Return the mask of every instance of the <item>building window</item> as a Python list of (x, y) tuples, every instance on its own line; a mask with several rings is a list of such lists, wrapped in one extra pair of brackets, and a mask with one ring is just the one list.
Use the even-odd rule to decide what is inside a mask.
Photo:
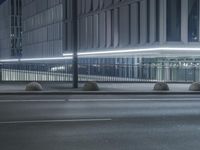
[(13, 12), (15, 12), (14, 1), (15, 0), (11, 0), (11, 15), (12, 15), (16, 14)]
[(167, 0), (167, 41), (180, 41), (181, 39), (181, 0)]
[(199, 0), (189, 0), (188, 3), (189, 18), (188, 19), (188, 41), (193, 42), (199, 41)]
[(159, 42), (160, 36), (159, 37), (160, 31), (159, 33), (160, 27), (160, 0), (156, 0), (156, 42)]

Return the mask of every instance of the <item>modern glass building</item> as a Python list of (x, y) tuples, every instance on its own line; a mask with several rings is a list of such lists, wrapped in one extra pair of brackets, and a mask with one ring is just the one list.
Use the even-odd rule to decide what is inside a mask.
[(64, 13), (63, 4), (65, 0), (22, 0), (23, 24), (23, 57), (27, 58), (29, 57), (33, 58), (34, 57), (49, 57), (62, 56), (62, 52), (65, 48), (64, 31)]
[(22, 19), (21, 17), (22, 15), (21, 0), (7, 0), (1, 4), (0, 7), (0, 50), (0, 57), (1, 59), (10, 58), (17, 58), (21, 57), (22, 53)]
[(150, 79), (172, 81), (200, 81), (200, 76), (199, 71), (200, 65), (199, 61), (200, 51), (200, 29), (199, 9), (200, 5), (199, 0), (79, 0), (78, 5), (79, 15), (78, 19), (79, 27), (79, 51), (82, 53), (86, 52), (87, 56), (93, 58), (89, 59), (83, 59), (79, 62), (87, 62), (101, 64), (114, 64), (114, 68), (120, 65), (124, 65), (123, 69), (118, 69), (118, 75), (121, 76), (133, 78)]
[[(200, 13), (199, 9), (200, 5), (199, 0), (77, 0), (78, 29), (79, 73), (83, 74), (107, 76), (113, 76), (140, 79), (165, 80), (168, 81), (200, 81), (200, 21), (199, 17)], [(72, 0), (22, 0), (22, 15), (23, 33), (22, 46), (23, 50), (22, 54), (22, 58), (34, 58), (57, 57), (62, 57), (64, 53), (67, 57), (73, 50), (73, 35)], [(13, 51), (6, 51), (4, 54)], [(3, 42), (2, 46), (6, 47)]]

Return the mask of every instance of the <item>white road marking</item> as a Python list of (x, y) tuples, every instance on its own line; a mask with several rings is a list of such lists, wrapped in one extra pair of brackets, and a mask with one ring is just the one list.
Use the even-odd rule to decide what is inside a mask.
[(112, 119), (108, 119), (106, 118), (104, 119), (79, 119), (63, 120), (40, 120), (24, 121), (10, 121), (0, 122), (0, 124), (23, 124), (38, 123), (59, 123), (74, 122), (95, 122), (108, 121), (112, 121)]
[(98, 102), (102, 101), (104, 102), (108, 101), (108, 102), (112, 101), (116, 102), (115, 101), (117, 102), (120, 101), (184, 101), (188, 100), (189, 101), (196, 100), (196, 101), (200, 100), (200, 98), (151, 98), (147, 99), (68, 99), (69, 102), (96, 102), (100, 101)]
[(66, 102), (66, 100), (64, 99), (60, 99), (50, 100), (46, 100), (42, 99), (44, 100), (0, 100), (0, 103), (14, 103), (27, 102)]

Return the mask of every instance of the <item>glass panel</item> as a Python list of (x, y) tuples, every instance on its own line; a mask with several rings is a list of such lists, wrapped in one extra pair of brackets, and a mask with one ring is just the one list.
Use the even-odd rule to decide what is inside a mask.
[(168, 0), (167, 3), (167, 41), (180, 41), (181, 39), (181, 0)]
[(188, 39), (190, 42), (194, 42), (199, 40), (199, 0), (189, 0), (188, 3), (189, 18), (187, 19), (189, 19), (188, 22)]

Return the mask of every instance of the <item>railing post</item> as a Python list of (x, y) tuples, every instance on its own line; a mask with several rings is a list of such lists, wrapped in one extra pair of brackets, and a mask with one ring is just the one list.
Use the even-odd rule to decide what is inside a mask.
[(77, 11), (77, 0), (72, 0), (73, 10), (72, 16), (73, 18), (73, 49), (74, 47), (73, 54), (73, 88), (78, 88), (78, 57), (77, 53), (78, 49), (78, 37), (77, 26), (78, 28), (77, 23), (78, 23), (77, 20), (78, 22)]

